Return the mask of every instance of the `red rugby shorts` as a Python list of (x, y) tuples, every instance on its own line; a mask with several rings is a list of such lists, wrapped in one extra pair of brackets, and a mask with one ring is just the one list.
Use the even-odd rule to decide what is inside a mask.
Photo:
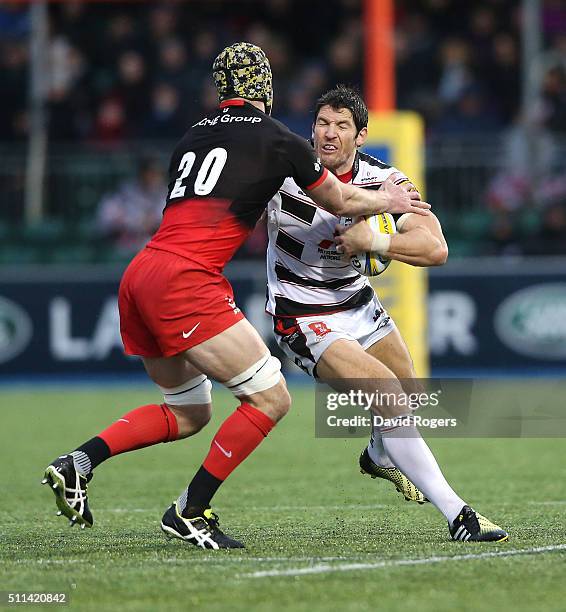
[(215, 336), (244, 318), (243, 313), (235, 306), (232, 286), (221, 273), (209, 271), (188, 259), (172, 253), (152, 248), (145, 248), (135, 257), (126, 270), (121, 280), (119, 293), (120, 330), (126, 354), (148, 357), (168, 357), (182, 352)]

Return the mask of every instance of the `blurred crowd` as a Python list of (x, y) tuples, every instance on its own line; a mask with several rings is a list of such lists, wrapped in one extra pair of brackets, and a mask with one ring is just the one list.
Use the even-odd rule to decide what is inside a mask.
[[(110, 144), (133, 139), (178, 139), (190, 124), (216, 105), (216, 94), (210, 75), (212, 60), (223, 46), (239, 39), (255, 42), (267, 51), (275, 77), (276, 114), (302, 133), (310, 133), (309, 114), (312, 103), (327, 85), (341, 80), (362, 85), (362, 54), (360, 2), (356, 0), (300, 2), (295, 0), (162, 2), (131, 4), (86, 4), (77, 0), (49, 6), (49, 40), (45, 67), (50, 139), (62, 141), (87, 141)], [(17, 4), (0, 5), (0, 61), (9, 94), (1, 99), (0, 139), (25, 139), (28, 125), (26, 107), (26, 84), (28, 68), (27, 33), (29, 29), (29, 10)]]
[[(399, 3), (407, 9), (399, 11), (399, 23), (396, 32), (398, 107), (419, 110), (425, 118), (430, 132), (435, 134), (478, 135), (504, 129), (520, 119), (522, 77), (520, 38), (521, 18), (521, 3), (503, 0), (463, 3), (446, 0), (429, 0), (424, 10), (415, 10), (415, 3)], [(554, 131), (566, 134), (566, 4), (560, 0), (544, 0), (542, 17), (544, 54), (538, 61), (537, 72), (541, 77), (540, 107), (536, 111), (540, 124)]]
[[(175, 141), (197, 119), (218, 103), (210, 75), (211, 61), (223, 46), (237, 40), (247, 40), (263, 46), (272, 64), (275, 89), (274, 116), (305, 137), (310, 135), (313, 103), (322, 91), (340, 82), (363, 88), (363, 0), (206, 0), (87, 4), (79, 0), (69, 0), (49, 5), (48, 45), (42, 77), (47, 102), (49, 142), (68, 142), (116, 148), (132, 141)], [(541, 96), (526, 116), (520, 107), (522, 82), (520, 36), (521, 3), (511, 0), (486, 0), (464, 3), (457, 0), (396, 0), (395, 36), (398, 108), (418, 110), (425, 119), (428, 141), (440, 138), (467, 138), (485, 134), (505, 133), (507, 165), (486, 188), (486, 203), (497, 214), (529, 205), (537, 194), (524, 178), (534, 156), (528, 130), (534, 126), (548, 136), (537, 141), (545, 149), (535, 155), (548, 168), (554, 165), (554, 137), (566, 135), (566, 4), (560, 0), (544, 0), (542, 20), (545, 52), (537, 62)], [(30, 10), (20, 2), (0, 1), (0, 72), (3, 80), (0, 101), (0, 143), (25, 141), (29, 130), (28, 99)], [(551, 180), (555, 190), (547, 205), (561, 208), (566, 202), (565, 181)], [(98, 217), (102, 228), (111, 211), (123, 195), (104, 197)], [(535, 188), (550, 193), (545, 176)]]
[[(217, 99), (210, 78), (211, 60), (224, 45), (241, 38), (264, 46), (272, 64), (276, 91), (274, 114), (305, 136), (310, 132), (310, 113), (314, 100), (326, 88), (342, 81), (363, 88), (363, 0), (248, 0), (90, 4), (77, 0), (70, 0), (49, 6), (49, 38), (45, 69), (45, 85), (49, 106), (50, 138), (65, 141), (85, 140), (109, 143), (132, 139), (175, 139), (194, 119), (213, 108)], [(474, 134), (502, 129), (518, 119), (521, 83), (519, 32), (521, 16), (519, 3), (513, 0), (488, 0), (466, 3), (453, 0), (396, 1), (397, 106), (421, 111), (431, 134)], [(0, 2), (0, 59), (4, 94), (0, 102), (0, 139), (24, 139), (28, 126), (26, 96), (29, 56), (26, 37), (30, 27), (29, 9), (19, 3)], [(544, 0), (544, 54), (540, 121), (553, 130), (566, 132), (566, 6), (559, 0)]]

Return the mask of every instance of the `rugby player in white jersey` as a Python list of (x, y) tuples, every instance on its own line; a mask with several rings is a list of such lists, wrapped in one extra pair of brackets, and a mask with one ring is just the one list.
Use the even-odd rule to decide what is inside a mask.
[[(367, 278), (356, 273), (350, 265), (348, 255), (375, 249), (374, 237), (367, 223), (355, 224), (347, 230), (338, 225), (339, 217), (316, 205), (292, 178), (288, 178), (268, 206), (268, 294), (267, 311), (273, 316), (276, 341), (290, 359), (310, 375), (338, 389), (337, 380), (365, 378), (370, 392), (375, 391), (375, 380), (387, 381), (392, 389), (403, 380), (406, 393), (416, 377), (410, 354), (396, 326), (381, 304)], [(476, 512), (454, 492), (445, 479), (433, 455), (409, 418), (401, 426), (386, 428), (373, 427), (369, 444), (360, 457), (361, 472), (392, 481), (406, 499), (422, 503), (428, 500), (447, 518), (451, 538), (463, 541), (503, 541), (509, 539), (506, 532)], [(325, 94), (317, 101), (313, 129), (313, 144), (319, 159), (340, 181), (369, 189), (380, 189), (385, 180), (393, 180), (414, 192), (413, 184), (398, 170), (358, 150), (365, 142), (367, 135), (368, 110), (361, 96), (350, 88), (339, 86)], [(427, 216), (408, 214), (395, 215), (398, 232), (378, 246), (383, 256), (417, 266), (440, 266), (446, 261), (448, 250), (439, 221), (433, 213)], [(382, 406), (375, 409), (384, 417), (405, 415), (399, 407)]]

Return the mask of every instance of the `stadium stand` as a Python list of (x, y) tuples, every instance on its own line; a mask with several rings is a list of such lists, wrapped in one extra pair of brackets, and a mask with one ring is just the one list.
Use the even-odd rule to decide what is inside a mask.
[[(211, 60), (222, 46), (238, 38), (261, 44), (271, 59), (276, 89), (274, 115), (307, 138), (310, 133), (311, 109), (320, 92), (340, 81), (363, 88), (361, 0), (268, 0), (234, 0), (229, 3), (196, 1), (188, 3), (92, 4), (70, 1), (50, 5), (46, 83), (49, 121), (49, 151), (46, 220), (37, 228), (22, 227), (25, 145), (29, 127), (27, 104), (29, 9), (15, 2), (0, 5), (0, 67), (3, 77), (3, 94), (0, 100), (0, 188), (4, 204), (0, 210), (0, 234), (9, 236), (0, 249), (1, 262), (52, 261), (97, 261), (130, 256), (123, 247), (108, 251), (109, 238), (96, 231), (96, 213), (100, 200), (135, 175), (141, 148), (166, 160), (171, 147), (192, 122), (217, 104), (209, 75)], [(545, 52), (540, 62), (543, 73), (539, 102), (526, 117), (519, 108), (521, 79), (518, 3), (507, 0), (461, 3), (455, 0), (401, 1), (396, 5), (397, 108), (416, 110), (425, 118), (427, 135), (426, 167), (427, 195), (445, 222), (452, 256), (475, 254), (518, 254), (538, 252), (566, 253), (566, 231), (560, 219), (566, 215), (566, 181), (562, 178), (566, 157), (566, 10), (561, 3), (546, 1), (543, 17)], [(241, 256), (264, 256), (260, 230)], [(526, 132), (534, 126), (539, 134), (536, 160), (527, 144)], [(550, 226), (557, 240), (545, 240)], [(50, 249), (50, 244), (67, 244), (66, 249)]]

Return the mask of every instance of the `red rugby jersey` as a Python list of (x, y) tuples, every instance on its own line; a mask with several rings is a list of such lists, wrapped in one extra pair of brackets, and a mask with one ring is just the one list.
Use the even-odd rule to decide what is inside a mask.
[(252, 105), (243, 101), (231, 100), (221, 104), (219, 109), (209, 114), (189, 129), (174, 151), (169, 168), (169, 190), (162, 222), (148, 246), (178, 254), (192, 260), (196, 266), (220, 272), (247, 237), (286, 177), (293, 177), (297, 184), (307, 190), (321, 183), (327, 174), (308, 142), (293, 133), (281, 123), (273, 119)]

